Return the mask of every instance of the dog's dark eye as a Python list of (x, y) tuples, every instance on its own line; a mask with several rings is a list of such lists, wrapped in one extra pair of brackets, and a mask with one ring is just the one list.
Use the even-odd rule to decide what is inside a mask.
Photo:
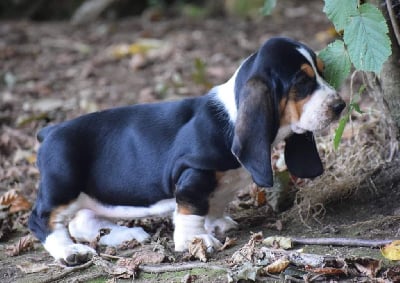
[(294, 88), (296, 91), (296, 95), (297, 99), (302, 99), (309, 95), (311, 95), (315, 90), (317, 86), (316, 79), (308, 76), (306, 74), (300, 73), (297, 77), (295, 81)]

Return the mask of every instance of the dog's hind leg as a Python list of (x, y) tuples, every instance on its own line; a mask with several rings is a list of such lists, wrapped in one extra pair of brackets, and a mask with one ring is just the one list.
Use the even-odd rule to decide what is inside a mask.
[(60, 206), (51, 211), (43, 209), (42, 204), (35, 206), (29, 219), (29, 227), (35, 235), (43, 244), (46, 250), (56, 259), (69, 266), (77, 265), (86, 262), (94, 254), (96, 254), (96, 251), (90, 247), (82, 244), (78, 244), (74, 243), (70, 236), (66, 225), (66, 221), (75, 209), (69, 206)]
[(30, 229), (36, 237), (40, 240), (47, 251), (57, 260), (67, 265), (71, 266), (80, 264), (86, 262), (96, 251), (90, 247), (82, 244), (78, 244), (74, 243), (69, 234), (67, 227), (67, 223), (81, 207), (78, 196), (79, 193), (73, 193), (71, 189), (71, 184), (66, 185), (59, 176), (54, 175), (50, 176), (43, 172), (36, 204), (30, 216), (28, 224)]
[(110, 229), (109, 233), (99, 238), (99, 244), (110, 246), (117, 246), (126, 241), (134, 239), (140, 242), (144, 242), (150, 238), (149, 234), (144, 231), (142, 227), (133, 227), (131, 228), (115, 224), (115, 223), (107, 219), (95, 215), (95, 212), (89, 209), (81, 209), (76, 215), (74, 219), (69, 224), (69, 231), (71, 236), (75, 239), (82, 242), (94, 242), (99, 233), (100, 229)]

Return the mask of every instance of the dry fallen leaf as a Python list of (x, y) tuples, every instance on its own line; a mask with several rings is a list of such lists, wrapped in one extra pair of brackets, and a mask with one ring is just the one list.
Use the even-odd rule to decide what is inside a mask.
[(207, 262), (207, 252), (206, 254), (207, 248), (202, 238), (194, 238), (188, 247), (189, 254), (194, 257), (199, 259), (199, 260), (203, 262)]
[(124, 250), (133, 249), (141, 245), (136, 239), (131, 239), (133, 240), (125, 241), (119, 245), (117, 246), (118, 250)]
[(262, 242), (263, 238), (262, 232), (257, 232), (259, 233), (252, 234), (250, 239), (248, 243), (246, 244), (232, 255), (231, 259), (233, 264), (240, 264), (244, 262), (253, 262), (256, 255), (256, 244), (258, 244)]
[(140, 39), (136, 42), (131, 44), (122, 44), (116, 45), (111, 47), (111, 52), (114, 58), (119, 59), (128, 56), (138, 54), (145, 54), (150, 51), (149, 50), (162, 48), (165, 44), (163, 41), (155, 39)]
[(382, 255), (386, 258), (390, 260), (400, 260), (400, 240), (397, 240), (383, 247), (381, 250)]
[(366, 275), (371, 278), (375, 278), (377, 274), (381, 268), (381, 261), (370, 258), (356, 258), (353, 263), (357, 270), (361, 273)]
[(132, 255), (132, 259), (135, 263), (139, 265), (142, 264), (158, 264), (163, 262), (165, 258), (165, 256), (163, 253), (151, 251), (139, 251), (141, 252), (137, 252)]
[(400, 282), (400, 265), (396, 265), (396, 266), (391, 267), (387, 269), (384, 273), (384, 276), (391, 282)]
[(290, 237), (274, 236), (273, 236), (265, 238), (262, 242), (263, 244), (276, 248), (288, 249), (292, 248), (292, 241)]
[(236, 238), (232, 238), (226, 237), (225, 241), (223, 245), (219, 250), (220, 251), (222, 251), (235, 245), (236, 245), (237, 241), (237, 239)]
[(258, 273), (259, 273), (260, 267), (256, 266), (249, 262), (244, 262), (244, 264), (239, 266), (239, 269), (232, 274), (234, 278), (235, 279), (231, 282), (238, 282), (241, 280), (245, 280), (245, 282), (249, 281), (249, 280), (253, 282), (255, 281)]
[[(116, 276), (119, 278), (124, 278), (126, 279), (136, 275), (136, 271), (137, 265), (131, 263), (132, 259), (125, 259), (121, 259), (116, 262), (116, 264), (111, 263), (103, 259), (99, 256), (95, 255), (94, 257), (93, 255), (92, 261), (95, 265), (99, 267), (105, 272), (109, 274), (109, 275)], [(127, 262), (123, 261), (127, 260)]]
[(35, 164), (36, 160), (37, 157), (35, 153), (30, 150), (17, 149), (14, 154), (13, 163), (16, 164), (21, 161), (24, 160), (28, 161), (28, 163), (33, 164)]
[(136, 259), (130, 258), (120, 258), (122, 259), (118, 259), (116, 263), (117, 266), (125, 268), (133, 273), (135, 273), (137, 270), (140, 263), (138, 263)]
[(4, 205), (6, 206), (10, 205), (9, 212), (11, 213), (15, 213), (21, 211), (26, 211), (30, 210), (31, 206), (31, 204), (25, 197), (21, 195), (15, 190), (10, 190), (0, 197), (0, 205)]
[(250, 191), (250, 195), (254, 201), (254, 205), (258, 207), (265, 205), (267, 202), (265, 190), (262, 188), (253, 183), (251, 186)]
[(10, 256), (16, 256), (20, 254), (25, 251), (29, 251), (33, 249), (34, 247), (34, 243), (35, 239), (30, 235), (26, 235), (26, 236), (20, 238), (18, 242), (17, 243), (12, 245), (8, 245), (6, 248), (6, 254)]
[(266, 266), (262, 269), (262, 272), (271, 273), (280, 273), (285, 270), (288, 266), (290, 262), (287, 258), (283, 257), (277, 260)]
[(9, 205), (1, 205), (0, 203), (0, 241), (4, 241), (5, 240), (9, 237), (13, 230), (13, 219), (10, 213), (9, 212)]

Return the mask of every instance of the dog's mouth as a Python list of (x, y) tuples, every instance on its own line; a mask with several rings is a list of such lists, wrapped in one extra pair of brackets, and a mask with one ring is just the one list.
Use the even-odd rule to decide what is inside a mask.
[(299, 134), (303, 134), (307, 132), (319, 133), (323, 131), (327, 128), (328, 128), (330, 124), (334, 121), (338, 120), (338, 116), (334, 115), (329, 115), (329, 117), (320, 117), (319, 123), (309, 127), (306, 127), (300, 123), (295, 123), (291, 125), (291, 128), (294, 133)]

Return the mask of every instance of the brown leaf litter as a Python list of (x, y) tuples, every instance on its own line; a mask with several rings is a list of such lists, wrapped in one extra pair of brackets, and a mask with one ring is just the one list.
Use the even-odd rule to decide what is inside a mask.
[(203, 262), (207, 262), (208, 258), (207, 253), (207, 248), (205, 244), (203, 239), (199, 237), (195, 237), (188, 246), (188, 250), (189, 254), (195, 258), (197, 258), (201, 261)]
[(15, 256), (19, 255), (24, 252), (30, 251), (34, 249), (34, 244), (35, 240), (31, 235), (27, 235), (25, 236), (20, 238), (18, 242), (15, 244), (11, 245), (7, 245), (6, 250), (6, 254), (10, 256)]
[[(260, 278), (265, 277), (271, 277), (275, 278), (273, 274), (281, 274), (281, 278), (285, 278), (292, 280), (306, 280), (303, 278), (314, 278), (310, 281), (323, 282), (340, 278), (356, 278), (367, 277), (371, 280), (382, 280), (390, 275), (386, 274), (380, 275), (381, 265), (381, 261), (376, 259), (355, 257), (347, 258), (342, 258), (333, 256), (303, 253), (299, 251), (291, 250), (287, 251), (279, 248), (268, 248), (264, 246), (261, 232), (251, 235), (249, 242), (237, 251), (231, 258), (232, 266), (232, 271), (230, 275), (234, 280), (238, 280), (243, 279), (256, 281)], [(396, 279), (396, 271), (393, 270), (390, 276)], [(291, 269), (286, 274), (287, 268)]]
[(15, 190), (10, 190), (3, 194), (0, 198), (0, 205), (9, 206), (9, 213), (15, 213), (21, 211), (29, 211), (31, 208), (32, 204), (23, 196), (18, 192)]

